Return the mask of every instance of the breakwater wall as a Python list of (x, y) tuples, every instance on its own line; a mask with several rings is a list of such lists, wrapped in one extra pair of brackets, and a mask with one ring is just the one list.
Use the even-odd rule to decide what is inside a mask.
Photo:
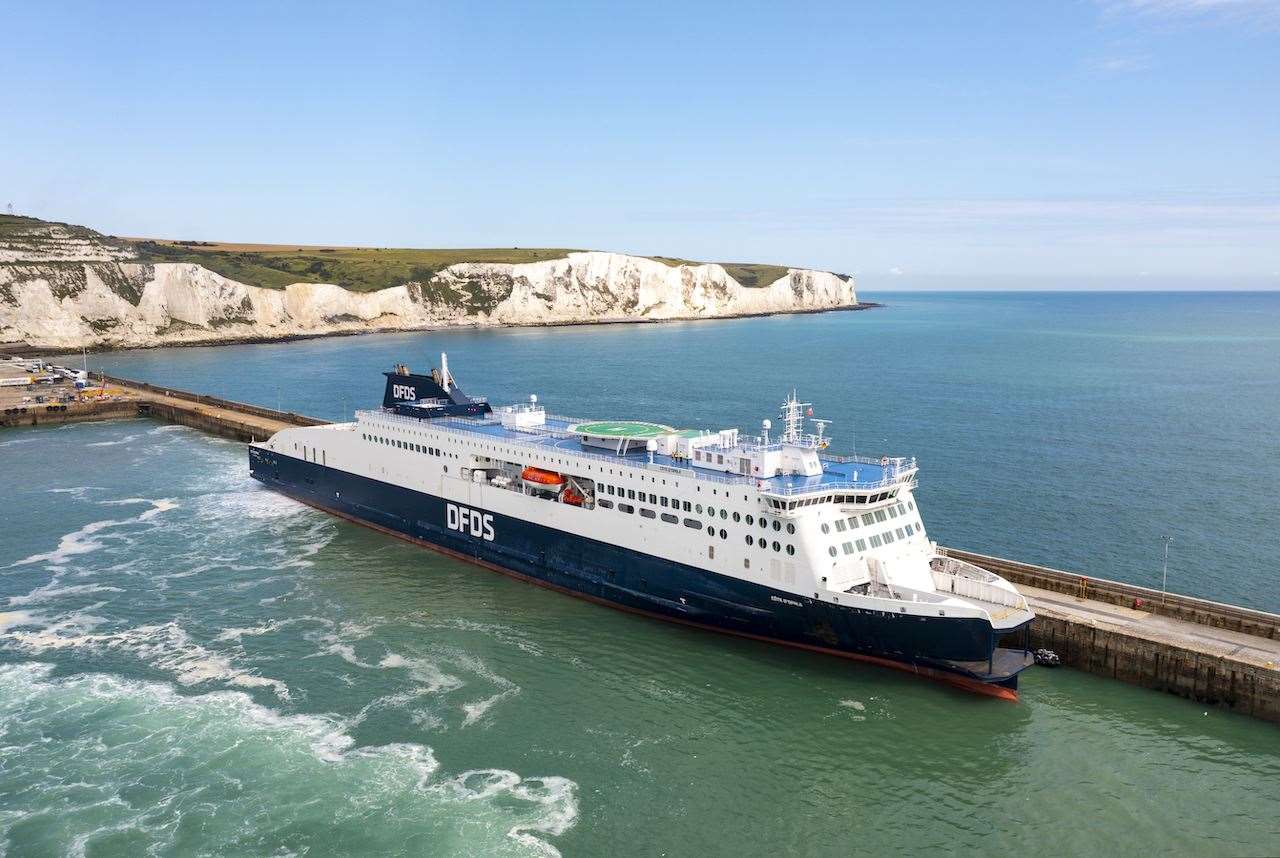
[(1069, 667), (1280, 723), (1280, 615), (1089, 576), (956, 549), (947, 548), (945, 554), (984, 567), (1014, 583), (1026, 595), (1037, 615), (1031, 630), (1032, 647), (1053, 649)]
[(0, 415), (0, 427), (16, 427), (100, 420), (133, 418), (137, 416), (137, 402), (125, 400), (109, 400), (96, 402), (80, 402), (49, 404), (32, 404), (5, 408)]
[(166, 400), (171, 400), (222, 409), (237, 413), (270, 420), (288, 425), (301, 426), (321, 425), (331, 422), (291, 412), (286, 412), (212, 396), (115, 377), (99, 373), (93, 373), (94, 378), (104, 384), (114, 385), (126, 390), (147, 392)]

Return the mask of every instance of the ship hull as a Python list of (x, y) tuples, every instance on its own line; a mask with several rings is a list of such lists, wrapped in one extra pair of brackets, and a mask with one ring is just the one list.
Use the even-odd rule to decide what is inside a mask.
[(617, 608), (673, 622), (874, 663), (927, 676), (969, 690), (1007, 698), (1016, 698), (1017, 675), (1032, 661), (1024, 648), (1003, 649), (986, 620), (921, 617), (836, 605), (700, 569), (512, 517), (480, 510), (425, 493), (251, 446), (250, 473), (268, 487), (329, 513), (529, 582)]

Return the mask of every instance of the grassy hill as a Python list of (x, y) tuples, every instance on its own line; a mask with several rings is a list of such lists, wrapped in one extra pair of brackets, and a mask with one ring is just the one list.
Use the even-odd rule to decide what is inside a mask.
[[(14, 249), (72, 247), (90, 244), (105, 251), (136, 256), (138, 262), (191, 262), (240, 282), (267, 288), (281, 288), (296, 282), (333, 283), (353, 291), (370, 292), (415, 281), (427, 284), (438, 270), (463, 262), (526, 263), (564, 258), (572, 250), (565, 248), (508, 248), (418, 249), (250, 244), (115, 237), (102, 234), (83, 226), (51, 222), (23, 216), (0, 215), (0, 244)], [(743, 263), (720, 263), (743, 287), (765, 287), (788, 273), (786, 266)], [(701, 263), (689, 260), (658, 256), (649, 257), (670, 266)], [(74, 262), (74, 254), (65, 261)]]
[(466, 262), (525, 263), (564, 258), (571, 250), (554, 248), (414, 249), (264, 245), (152, 240), (132, 240), (142, 260), (150, 262), (193, 262), (239, 282), (270, 288), (279, 288), (298, 282), (333, 283), (353, 291), (366, 292), (396, 286), (411, 281), (428, 282), (436, 272), (451, 265)]

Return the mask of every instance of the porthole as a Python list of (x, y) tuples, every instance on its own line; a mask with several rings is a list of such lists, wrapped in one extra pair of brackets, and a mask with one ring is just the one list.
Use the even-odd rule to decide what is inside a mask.
[[(795, 525), (792, 523), (787, 523), (787, 531), (790, 535), (795, 533)], [(824, 524), (824, 529), (826, 526)]]
[(747, 534), (745, 538), (746, 544), (749, 546), (753, 545), (754, 539), (751, 534)]
[(777, 541), (773, 541), (772, 546), (774, 551), (778, 553), (781, 549), (781, 544)]
[(696, 513), (701, 514), (703, 511), (703, 507), (700, 503), (695, 506)]
[(786, 553), (789, 555), (795, 555), (795, 549), (793, 544), (786, 544)]
[(716, 534), (715, 533), (715, 529), (714, 525), (708, 525), (707, 528), (707, 532), (712, 535)]
[(714, 507), (708, 506), (707, 509), (707, 514), (711, 517), (715, 517), (716, 511)]
[(764, 517), (759, 518), (759, 526), (763, 529), (767, 529), (768, 523)]
[(726, 530), (722, 528), (721, 530), (720, 528), (719, 534), (722, 539), (727, 539), (727, 534)]
[(728, 519), (728, 512), (723, 508), (719, 510), (719, 514), (722, 519)]
[(773, 529), (776, 531), (781, 531), (781, 525), (779, 521), (776, 520), (772, 522)]
[(828, 551), (830, 556), (835, 557), (837, 556), (837, 548), (833, 545), (828, 547)]
[[(830, 526), (826, 523), (821, 523), (821, 532), (824, 534), (828, 534), (830, 531)], [(788, 527), (788, 532), (792, 532), (793, 526), (789, 524)]]
[(735, 523), (741, 522), (741, 514), (735, 511), (732, 516)]
[(749, 526), (754, 524), (754, 517), (749, 514), (746, 517), (746, 522)]

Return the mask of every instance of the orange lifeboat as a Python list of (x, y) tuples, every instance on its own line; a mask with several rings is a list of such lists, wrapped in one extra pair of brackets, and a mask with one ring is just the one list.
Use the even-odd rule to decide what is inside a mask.
[(565, 481), (563, 476), (557, 473), (530, 466), (523, 469), (521, 476), (524, 481), (536, 484), (550, 488), (557, 488), (563, 485)]
[(561, 501), (566, 504), (577, 506), (582, 506), (585, 501), (584, 496), (578, 492), (571, 486), (565, 488), (561, 495)]

